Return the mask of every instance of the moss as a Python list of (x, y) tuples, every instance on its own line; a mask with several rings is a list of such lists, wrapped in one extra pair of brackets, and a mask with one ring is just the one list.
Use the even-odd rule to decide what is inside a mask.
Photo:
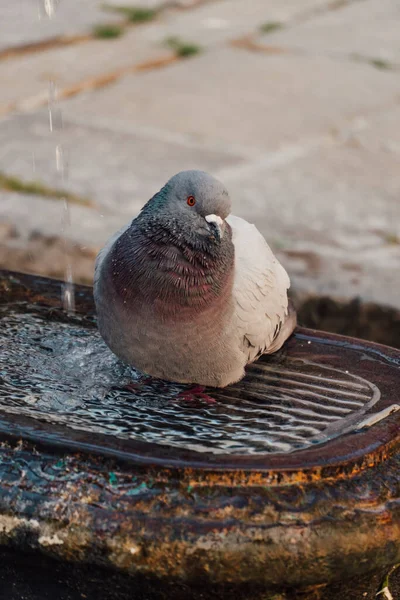
[(260, 28), (260, 32), (264, 33), (265, 34), (271, 33), (278, 30), (283, 28), (283, 24), (279, 22), (275, 22), (271, 21), (272, 22), (267, 22), (261, 25)]
[(154, 19), (157, 15), (157, 9), (152, 9), (144, 7), (133, 7), (121, 5), (116, 6), (105, 4), (101, 7), (106, 10), (116, 12), (126, 17), (129, 22), (136, 23), (142, 23), (150, 21)]
[(356, 53), (352, 53), (350, 56), (352, 60), (365, 63), (370, 65), (378, 69), (383, 70), (388, 70), (393, 69), (394, 65), (388, 61), (384, 59), (380, 58), (369, 57), (361, 54)]
[(397, 234), (393, 233), (388, 233), (384, 235), (384, 240), (387, 244), (392, 245), (400, 245), (400, 238)]
[(392, 68), (390, 63), (387, 61), (383, 59), (375, 58), (373, 58), (369, 60), (370, 64), (376, 68), (383, 70), (387, 70)]
[(197, 54), (201, 52), (201, 47), (193, 43), (186, 42), (177, 37), (169, 37), (164, 43), (175, 52), (176, 56), (186, 58)]
[(113, 39), (119, 37), (123, 34), (124, 30), (122, 26), (114, 24), (107, 24), (103, 25), (98, 25), (94, 27), (93, 32), (93, 37), (101, 39)]
[(27, 182), (13, 176), (10, 176), (0, 172), (0, 189), (8, 191), (17, 192), (21, 194), (32, 195), (37, 195), (42, 197), (65, 200), (77, 204), (91, 206), (92, 202), (87, 198), (83, 197), (61, 190), (51, 188), (39, 182), (33, 181)]

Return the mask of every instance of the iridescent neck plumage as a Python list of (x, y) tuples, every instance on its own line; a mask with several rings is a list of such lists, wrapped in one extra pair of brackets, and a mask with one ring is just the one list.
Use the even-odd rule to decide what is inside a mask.
[(166, 314), (172, 314), (184, 310), (188, 313), (201, 310), (218, 303), (231, 289), (233, 273), (234, 250), (229, 229), (221, 243), (208, 243), (199, 236), (188, 239), (178, 227), (166, 225), (163, 228), (151, 221), (134, 223), (117, 241), (109, 256), (113, 286), (118, 297), (122, 299), (125, 305), (129, 305), (133, 302), (143, 302)]

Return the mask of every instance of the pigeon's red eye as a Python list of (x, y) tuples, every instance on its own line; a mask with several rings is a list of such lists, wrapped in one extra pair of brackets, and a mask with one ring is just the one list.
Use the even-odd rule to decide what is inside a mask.
[(187, 200), (187, 204), (192, 207), (195, 205), (196, 201), (194, 196), (188, 196)]

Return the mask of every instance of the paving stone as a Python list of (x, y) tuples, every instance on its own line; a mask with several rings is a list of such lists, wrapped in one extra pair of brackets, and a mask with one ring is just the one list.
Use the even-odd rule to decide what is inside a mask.
[(129, 76), (115, 85), (96, 93), (95, 102), (93, 97), (78, 97), (62, 104), (63, 114), (76, 116), (89, 122), (93, 116), (106, 118), (111, 124), (118, 106), (118, 119), (168, 131), (191, 135), (210, 144), (215, 143), (233, 144), (262, 151), (276, 149), (283, 145), (324, 134), (361, 114), (367, 114), (395, 101), (400, 92), (400, 80), (395, 74), (376, 70), (365, 64), (336, 61), (329, 58), (286, 55), (271, 55), (257, 54), (238, 49), (222, 48), (194, 59), (178, 63), (160, 71), (144, 73), (139, 76)]
[[(288, 269), (296, 289), (347, 298), (359, 295), (364, 299), (399, 307), (400, 265), (400, 82), (397, 71), (373, 69), (370, 63), (354, 60), (354, 55), (399, 63), (399, 8), (396, 0), (364, 0), (332, 11), (324, 0), (281, 0), (242, 2), (238, 0), (221, 0), (200, 5), (187, 11), (165, 10), (155, 22), (128, 30), (123, 38), (106, 41), (93, 41), (0, 62), (0, 104), (27, 102), (21, 108), (28, 111), (47, 100), (47, 80), (53, 79), (61, 90), (85, 80), (156, 57), (165, 52), (163, 41), (174, 34), (205, 47), (202, 55), (156, 71), (123, 76), (117, 84), (56, 103), (52, 110), (54, 132), (49, 131), (49, 111), (13, 116), (0, 121), (0, 170), (29, 181), (36, 180), (95, 200), (95, 208), (71, 205), (72, 225), (65, 234), (74, 247), (77, 277), (90, 281), (95, 250), (147, 200), (174, 173), (185, 168), (202, 168), (220, 177), (230, 190), (235, 212), (256, 223)], [(0, 261), (45, 273), (62, 275), (63, 265), (61, 226), (66, 214), (61, 201), (0, 191), (0, 237)], [(40, 21), (38, 34), (32, 24), (38, 17), (25, 11), (27, 0), (19, 3), (21, 13), (0, 43), (16, 44), (89, 30), (97, 20), (98, 5), (90, 0), (80, 12), (77, 0), (59, 3), (57, 19)], [(275, 48), (274, 52), (258, 52), (226, 46), (231, 39), (249, 32), (256, 33), (263, 22), (283, 21), (288, 26), (257, 41)], [(67, 158), (64, 181), (56, 166), (56, 145)], [(18, 6), (0, 7), (0, 18)]]
[(267, 4), (264, 0), (253, 0), (246, 2), (239, 0), (222, 0), (213, 2), (206, 2), (190, 10), (180, 12), (172, 11), (164, 13), (154, 24), (154, 28), (148, 30), (153, 40), (161, 40), (169, 36), (177, 36), (205, 47), (208, 47), (213, 44), (223, 43), (258, 30), (264, 23), (277, 21), (287, 23), (306, 17), (329, 7), (331, 0), (269, 0)]
[[(209, 171), (241, 164), (244, 160), (235, 154), (201, 147), (182, 138), (157, 138), (134, 128), (129, 129), (125, 122), (120, 130), (105, 125), (103, 127), (72, 123), (66, 118), (62, 129), (53, 133), (49, 131), (48, 113), (44, 111), (34, 115), (20, 115), (0, 122), (0, 171), (29, 181), (37, 180), (55, 188), (61, 188), (92, 199), (103, 212), (134, 216), (145, 202), (176, 172), (183, 169), (200, 168)], [(56, 147), (59, 143), (65, 158), (65, 182), (56, 167)]]
[[(224, 181), (230, 191), (233, 202), (234, 212), (257, 224), (289, 271), (296, 289), (347, 298), (360, 295), (363, 299), (399, 307), (400, 269), (400, 246), (396, 241), (400, 236), (400, 181), (399, 154), (384, 149), (390, 126), (399, 116), (400, 106), (393, 110), (355, 124), (346, 134), (310, 148), (308, 154), (289, 157), (287, 161), (262, 163), (258, 159), (243, 161), (236, 167), (232, 160), (220, 163), (220, 169), (208, 168), (216, 165), (214, 157), (206, 169), (212, 171)], [(138, 165), (125, 140), (111, 131), (107, 135), (107, 147), (105, 131), (95, 130), (93, 139), (88, 127), (76, 139), (76, 148), (80, 147), (78, 165), (88, 157), (82, 172), (87, 174), (72, 191), (89, 193), (90, 189), (82, 187), (82, 182), (94, 180), (97, 187), (92, 190), (96, 199), (101, 198), (106, 185), (105, 218), (92, 209), (71, 205), (73, 225), (69, 234), (76, 243), (98, 246), (129, 217), (123, 209), (133, 216), (146, 199), (161, 185), (170, 174), (182, 166), (179, 162), (171, 173), (152, 173), (153, 163), (144, 161), (139, 168), (137, 181), (129, 172), (130, 164)], [(0, 222), (15, 223), (25, 231), (36, 230), (47, 236), (59, 235), (63, 213), (62, 202), (25, 197), (7, 194), (1, 198)], [(159, 154), (153, 161), (159, 170), (165, 160)], [(17, 163), (15, 171), (26, 172), (27, 163)], [(26, 132), (26, 124), (31, 117), (25, 117), (20, 130)], [(39, 169), (45, 169), (48, 162), (42, 157)], [(126, 173), (120, 174), (125, 155)], [(41, 146), (40, 136), (31, 144)], [(37, 124), (31, 129), (41, 132)], [(394, 140), (399, 132), (393, 128)], [(161, 152), (168, 156), (169, 152), (162, 148)], [(159, 177), (156, 187), (152, 182)], [(152, 141), (156, 149), (159, 143)]]
[(103, 215), (98, 210), (70, 203), (67, 214), (63, 201), (40, 197), (36, 195), (24, 195), (10, 192), (0, 191), (0, 268), (33, 273), (64, 279), (68, 262), (71, 266), (74, 281), (88, 284), (92, 283), (95, 257), (108, 238), (125, 223), (126, 219), (117, 214)]
[[(109, 236), (126, 222), (120, 215), (114, 214), (105, 216), (98, 210), (74, 204), (69, 205), (69, 219), (71, 223), (71, 227), (64, 227), (67, 219), (63, 201), (55, 200), (34, 195), (27, 195), (4, 191), (0, 191), (0, 222), (2, 226), (0, 230), (0, 243), (10, 238), (18, 238), (18, 246), (22, 240), (26, 242), (34, 236), (38, 235), (48, 238), (54, 237), (59, 238), (63, 233), (70, 242), (81, 247), (98, 248), (102, 246)], [(15, 236), (10, 228), (12, 225), (15, 230)]]
[(399, 291), (400, 287), (400, 155), (381, 149), (384, 136), (378, 125), (380, 118), (370, 124), (367, 136), (375, 141), (365, 146), (356, 134), (340, 144), (320, 148), (288, 164), (271, 168), (248, 165), (238, 177), (233, 170), (220, 173), (231, 193), (236, 212), (256, 223), (274, 248), (287, 268), (297, 289), (347, 298), (360, 295), (363, 299), (400, 307)]
[(154, 9), (167, 7), (190, 8), (206, 3), (213, 1), (214, 0), (121, 0), (108, 0), (106, 4), (111, 7), (113, 6), (116, 7), (124, 6), (125, 7)]
[[(357, 2), (336, 11), (328, 11), (323, 14), (310, 19), (303, 23), (265, 35), (259, 37), (259, 42), (271, 45), (277, 45), (284, 48), (291, 48), (297, 51), (307, 51), (319, 54), (328, 54), (336, 56), (350, 56), (355, 58), (358, 56), (400, 65), (400, 5), (398, 0), (367, 0), (362, 2)], [(378, 66), (385, 66), (378, 62)]]
[[(14, 105), (19, 109), (26, 109), (47, 103), (48, 81), (53, 80), (60, 90), (134, 65), (172, 54), (164, 42), (171, 37), (179, 37), (187, 41), (209, 49), (211, 45), (225, 43), (257, 28), (266, 21), (277, 19), (287, 21), (327, 5), (329, 0), (273, 0), (266, 9), (264, 0), (254, 0), (248, 3), (241, 3), (237, 0), (221, 0), (217, 2), (206, 3), (184, 11), (171, 10), (161, 13), (154, 21), (127, 29), (122, 37), (109, 40), (94, 40), (65, 47), (54, 47), (42, 52), (19, 56), (0, 62), (0, 78), (3, 84), (0, 90), (0, 114), (8, 111)], [(86, 26), (88, 19), (94, 19), (98, 11), (90, 12), (90, 4), (82, 13), (82, 24), (76, 22), (79, 12), (72, 19), (71, 28), (75, 32)], [(70, 23), (70, 16), (61, 12), (63, 4), (59, 6), (60, 12), (54, 20), (48, 21), (44, 24)], [(38, 23), (31, 21), (31, 30), (36, 27)], [(77, 0), (73, 1), (69, 10), (73, 10)], [(20, 77), (14, 77), (17, 70)], [(10, 20), (5, 14), (4, 21)]]
[[(397, 156), (400, 161), (400, 99), (399, 97), (395, 107), (385, 107), (385, 109), (370, 118), (360, 116), (356, 121), (353, 130), (347, 133), (347, 137), (350, 143), (361, 146), (367, 150), (374, 151), (381, 150), (392, 155)], [(344, 131), (342, 135), (346, 136)]]
[(29, 110), (47, 104), (49, 96), (49, 86), (54, 84), (57, 93), (82, 85), (96, 78), (103, 78), (107, 86), (107, 76), (142, 63), (173, 55), (171, 51), (143, 37), (143, 28), (133, 28), (128, 30), (123, 37), (110, 40), (94, 40), (74, 45), (56, 48), (37, 53), (14, 57), (0, 62), (0, 77), (2, 84), (0, 88), (0, 114), (9, 112), (13, 108), (20, 110)]
[[(298, 14), (311, 9), (329, 6), (329, 0), (271, 0), (266, 9), (264, 0), (254, 0), (244, 3), (239, 0), (222, 0), (214, 2), (202, 2), (198, 0), (179, 0), (171, 2), (170, 0), (142, 0), (137, 2), (113, 0), (103, 3), (99, 0), (70, 0), (66, 1), (50, 0), (17, 0), (13, 2), (1, 2), (0, 7), (0, 22), (5, 23), (0, 42), (0, 50), (47, 40), (60, 36), (77, 35), (90, 33), (94, 25), (121, 21), (121, 15), (117, 12), (104, 10), (101, 5), (106, 4), (120, 6), (140, 6), (151, 8), (173, 5), (191, 8), (182, 12), (171, 10), (166, 17), (162, 16), (163, 21), (170, 23), (173, 30), (188, 36), (192, 29), (194, 36), (199, 29), (204, 33), (210, 29), (236, 31), (243, 30), (243, 26), (250, 27), (259, 25), (265, 20), (278, 19), (286, 21)], [(49, 9), (53, 17), (48, 18)]]
[(102, 10), (100, 0), (69, 0), (65, 1), (53, 0), (15, 0), (11, 2), (4, 1), (0, 2), (0, 23), (2, 23), (0, 42), (0, 50), (47, 40), (62, 35), (78, 35), (91, 32), (93, 26), (102, 23), (116, 22), (121, 20), (121, 16)]

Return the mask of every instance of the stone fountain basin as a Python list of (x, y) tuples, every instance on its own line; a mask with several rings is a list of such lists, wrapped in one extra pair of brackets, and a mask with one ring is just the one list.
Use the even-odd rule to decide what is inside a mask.
[[(253, 585), (266, 589), (301, 588), (359, 577), (400, 561), (400, 396), (400, 351), (377, 344), (300, 328), (278, 356), (251, 367), (243, 383), (224, 391), (209, 390), (218, 408), (195, 405), (184, 414), (189, 426), (193, 415), (201, 421), (200, 431), (217, 425), (224, 441), (227, 418), (229, 435), (236, 435), (233, 449), (215, 442), (207, 444), (207, 435), (190, 443), (170, 434), (167, 420), (164, 438), (157, 437), (149, 427), (149, 442), (133, 421), (130, 431), (107, 429), (101, 419), (73, 407), (69, 414), (57, 413), (57, 417), (27, 402), (4, 401), (11, 378), (6, 366), (2, 365), (0, 420), (0, 543), (20, 550), (45, 554), (62, 560), (103, 566), (134, 575), (170, 582), (201, 585), (206, 590), (219, 585)], [(48, 324), (70, 323), (61, 306), (61, 282), (4, 271), (0, 276), (0, 306), (3, 315), (33, 315)], [(261, 440), (258, 422), (265, 422), (265, 434), (282, 445), (253, 445), (251, 426), (246, 441), (232, 425), (244, 404), (258, 416), (251, 420)], [(95, 319), (91, 288), (77, 286), (75, 325), (94, 332)], [(271, 416), (271, 388), (291, 415), (290, 428), (277, 414)], [(320, 410), (319, 417), (303, 415), (300, 403), (311, 390), (306, 411)], [(139, 410), (140, 387), (130, 411)], [(310, 408), (310, 401), (320, 406), (324, 396), (328, 408)], [(212, 410), (221, 411), (207, 421), (203, 415)], [(170, 418), (175, 424), (177, 416), (172, 408)], [(162, 393), (155, 387), (145, 394)], [(306, 420), (305, 430), (297, 429)], [(2, 347), (3, 357), (10, 349)]]

